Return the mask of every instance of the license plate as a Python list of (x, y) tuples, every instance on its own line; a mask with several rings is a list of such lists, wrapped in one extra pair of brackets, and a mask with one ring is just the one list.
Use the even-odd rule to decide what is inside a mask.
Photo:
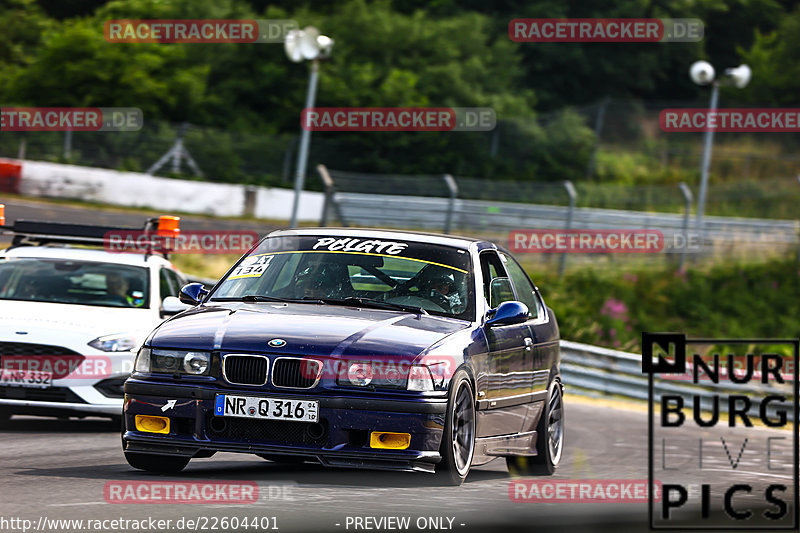
[(52, 386), (52, 373), (47, 372), (0, 369), (0, 385), (5, 386), (12, 386), (36, 388), (48, 388)]
[(216, 395), (215, 406), (215, 415), (220, 416), (275, 420), (285, 420), (307, 422), (318, 422), (318, 401), (291, 399), (269, 398), (247, 396), (225, 395)]

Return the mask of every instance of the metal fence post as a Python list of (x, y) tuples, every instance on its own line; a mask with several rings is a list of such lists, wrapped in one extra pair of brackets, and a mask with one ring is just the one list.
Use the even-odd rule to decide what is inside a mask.
[(605, 97), (600, 104), (596, 118), (595, 127), (595, 144), (587, 166), (586, 177), (588, 179), (592, 177), (595, 171), (597, 152), (598, 152), (600, 139), (604, 123), (607, 106), (610, 104), (610, 97)]
[(291, 171), (291, 157), (293, 156), (296, 146), (298, 142), (298, 137), (293, 137), (288, 146), (284, 156), (281, 179), (281, 183), (285, 183), (289, 182), (289, 175)]
[(326, 167), (322, 164), (318, 164), (316, 168), (323, 182), (325, 191), (324, 196), (324, 201), (320, 223), (320, 227), (325, 227), (327, 224), (330, 205), (333, 200), (333, 181), (328, 172)]
[(348, 225), (334, 197), (335, 189), (335, 184), (327, 168), (324, 164), (318, 164), (316, 168), (322, 180), (325, 189), (324, 198), (324, 203), (320, 222), (320, 226), (323, 227), (327, 226), (329, 214), (331, 209), (335, 212), (336, 216), (344, 227), (347, 227)]
[(682, 182), (678, 185), (684, 197), (685, 203), (685, 209), (683, 225), (683, 234), (684, 238), (683, 249), (680, 256), (679, 269), (683, 270), (685, 263), (689, 240), (689, 233), (688, 235), (689, 228), (691, 207), (693, 200), (692, 192), (685, 182)]
[(72, 145), (72, 129), (66, 130), (64, 138), (63, 157), (66, 162), (71, 157)]
[(447, 234), (451, 233), (453, 216), (455, 207), (455, 203), (458, 193), (458, 187), (452, 175), (448, 174), (443, 175), (443, 179), (449, 190), (449, 199), (445, 222), (444, 232)]
[[(567, 180), (562, 183), (569, 197), (569, 204), (566, 221), (565, 228), (568, 232), (571, 229), (576, 201), (577, 195), (575, 188), (571, 181)], [(567, 251), (561, 254), (559, 265), (559, 277), (563, 277), (566, 265), (566, 259)]]

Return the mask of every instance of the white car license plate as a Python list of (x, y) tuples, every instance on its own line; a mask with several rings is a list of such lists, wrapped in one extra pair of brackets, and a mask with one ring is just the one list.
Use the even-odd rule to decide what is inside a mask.
[(0, 369), (0, 385), (5, 386), (13, 386), (37, 388), (48, 388), (52, 386), (52, 373), (47, 372), (31, 371), (4, 369)]
[(249, 396), (227, 395), (217, 394), (215, 401), (215, 415), (219, 416), (277, 420), (284, 420), (308, 422), (318, 422), (318, 401), (306, 400), (255, 397)]

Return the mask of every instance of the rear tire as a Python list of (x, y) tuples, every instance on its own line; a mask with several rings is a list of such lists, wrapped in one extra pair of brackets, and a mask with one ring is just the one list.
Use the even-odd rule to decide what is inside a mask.
[(458, 370), (450, 383), (448, 405), (442, 441), (440, 446), (441, 462), (436, 466), (436, 471), (447, 484), (455, 486), (461, 485), (467, 477), (473, 459), (475, 444), (475, 399), (472, 385), (468, 375), (465, 370)]
[(190, 458), (184, 457), (126, 452), (125, 457), (129, 465), (137, 469), (157, 473), (177, 473), (181, 471), (188, 465)]
[(516, 456), (506, 457), (506, 461), (509, 472), (512, 476), (527, 476), (552, 475), (560, 462), (562, 456), (564, 441), (564, 411), (562, 387), (559, 379), (554, 379), (550, 384), (547, 401), (537, 427), (537, 456)]

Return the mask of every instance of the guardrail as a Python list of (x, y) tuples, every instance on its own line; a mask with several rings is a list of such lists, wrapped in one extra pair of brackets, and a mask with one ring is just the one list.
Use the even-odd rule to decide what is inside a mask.
[[(334, 215), (342, 226), (385, 227), (453, 232), (497, 240), (505, 240), (512, 230), (530, 229), (579, 230), (656, 230), (662, 234), (666, 261), (670, 261), (676, 254), (680, 255), (679, 267), (683, 267), (688, 253), (712, 255), (716, 257), (763, 253), (775, 254), (794, 250), (800, 259), (800, 221), (726, 216), (704, 216), (701, 228), (691, 217), (692, 193), (683, 182), (676, 188), (684, 197), (683, 213), (664, 213), (606, 208), (576, 207), (576, 190), (569, 181), (559, 185), (541, 184), (542, 190), (526, 189), (528, 197), (536, 201), (524, 204), (508, 194), (502, 195), (507, 201), (459, 198), (459, 182), (449, 175), (421, 176), (369, 175), (330, 170), (319, 164), (317, 168), (325, 186), (325, 206), (320, 225), (325, 226)], [(560, 188), (559, 194), (568, 196), (568, 205), (553, 205), (548, 202), (554, 200), (554, 187)], [(561, 254), (559, 271), (563, 276), (567, 254)]]
[[(507, 232), (518, 229), (564, 229), (571, 212), (570, 207), (520, 203), (410, 196), (335, 192), (331, 198), (346, 226), (386, 226), (402, 228), (412, 227), (441, 230), (447, 226), (448, 217), (452, 217), (452, 227), (461, 231), (482, 231)], [(708, 216), (703, 218), (703, 234), (706, 239), (717, 242), (760, 241), (767, 243), (798, 244), (798, 225), (797, 221)], [(583, 229), (658, 229), (669, 239), (685, 233), (684, 214), (669, 214), (594, 208), (573, 208), (571, 216), (571, 227)]]
[[(565, 389), (569, 392), (596, 398), (613, 396), (648, 401), (648, 375), (642, 372), (641, 355), (624, 352), (585, 344), (561, 340), (561, 371)], [(791, 382), (784, 387), (752, 383), (734, 386), (721, 378), (718, 384), (709, 380), (696, 384), (691, 382), (668, 379), (659, 376), (654, 379), (654, 396), (659, 399), (664, 393), (683, 397), (686, 407), (691, 408), (693, 395), (701, 396), (700, 405), (703, 411), (712, 411), (714, 406), (714, 395), (720, 396), (725, 401), (719, 401), (719, 412), (728, 413), (727, 394), (747, 394), (754, 407), (760, 409), (763, 397), (769, 394), (789, 396), (793, 395)], [(774, 419), (780, 407), (771, 402), (766, 410), (769, 416)]]

